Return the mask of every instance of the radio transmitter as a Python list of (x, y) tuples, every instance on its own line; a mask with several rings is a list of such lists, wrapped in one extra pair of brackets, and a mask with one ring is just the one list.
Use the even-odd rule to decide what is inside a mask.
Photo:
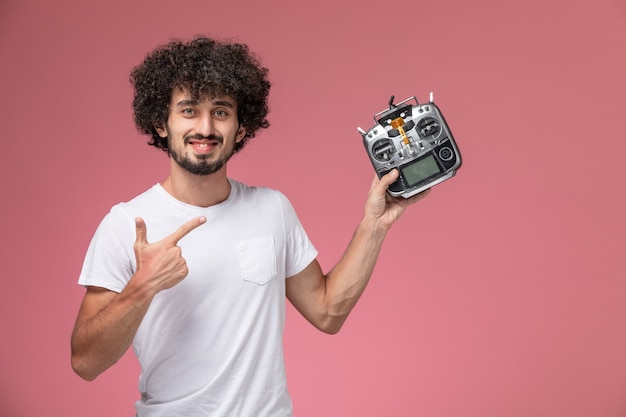
[(389, 186), (388, 192), (391, 196), (408, 198), (454, 176), (461, 165), (461, 157), (458, 147), (446, 122), (438, 107), (433, 103), (433, 95), (431, 92), (429, 103), (419, 104), (416, 97), (411, 97), (397, 104), (393, 104), (394, 96), (388, 101), (389, 108), (374, 115), (375, 125), (366, 132), (359, 127), (358, 131), (362, 136), (364, 145), (375, 170), (380, 178), (395, 168), (399, 171), (399, 178)]

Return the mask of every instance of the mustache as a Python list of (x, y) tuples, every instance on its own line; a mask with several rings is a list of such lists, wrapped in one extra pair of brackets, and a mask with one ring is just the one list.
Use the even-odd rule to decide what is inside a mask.
[(199, 135), (200, 134), (195, 134), (193, 135), (189, 135), (184, 137), (184, 142), (187, 143), (191, 140), (195, 139), (196, 140), (215, 140), (219, 142), (219, 143), (223, 143), (223, 137), (219, 135), (215, 134), (211, 134), (207, 136)]

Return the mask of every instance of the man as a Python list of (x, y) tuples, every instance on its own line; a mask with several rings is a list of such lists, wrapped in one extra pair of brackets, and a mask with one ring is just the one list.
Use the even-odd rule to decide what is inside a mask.
[(341, 261), (326, 275), (316, 260), (317, 254), (286, 197), (279, 192), (261, 187), (249, 187), (227, 177), (227, 160), (261, 129), (269, 127), (267, 99), (270, 87), (266, 71), (244, 45), (198, 37), (188, 42), (174, 41), (153, 51), (130, 75), (135, 91), (133, 106), (137, 129), (151, 136), (149, 144), (165, 150), (170, 158), (170, 174), (165, 180), (128, 202), (114, 206), (98, 227), (87, 252), (79, 283), (87, 288), (72, 335), (72, 367), (78, 375), (90, 381), (111, 366), (133, 345), (142, 369), (140, 380), (141, 399), (136, 403), (137, 416), (291, 416), (292, 408), (286, 385), (282, 343), (286, 297), (306, 319), (323, 332), (337, 333), (367, 285), (386, 233), (407, 207), (424, 196), (425, 192), (408, 200), (390, 198), (385, 190), (397, 178), (397, 171), (373, 181), (363, 216)]

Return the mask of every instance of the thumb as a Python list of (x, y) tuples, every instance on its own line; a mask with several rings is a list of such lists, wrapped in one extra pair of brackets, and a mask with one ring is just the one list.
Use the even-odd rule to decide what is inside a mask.
[(138, 216), (135, 220), (136, 230), (136, 239), (135, 243), (138, 244), (147, 244), (146, 231), (146, 225), (143, 219), (139, 217)]
[(399, 173), (398, 169), (396, 168), (397, 169), (393, 169), (382, 177), (380, 178), (380, 182), (382, 183), (385, 188), (385, 189), (395, 181), (398, 179)]
[(379, 178), (377, 174), (375, 174), (370, 188), (370, 192), (377, 193), (384, 193), (392, 183), (398, 179), (399, 173), (397, 169), (392, 169), (391, 171)]

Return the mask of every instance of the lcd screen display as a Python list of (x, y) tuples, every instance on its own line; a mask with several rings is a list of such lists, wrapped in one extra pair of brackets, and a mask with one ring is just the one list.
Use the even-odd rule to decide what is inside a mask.
[(428, 178), (441, 172), (441, 170), (436, 160), (432, 154), (427, 156), (416, 161), (401, 168), (401, 171), (406, 181), (408, 186), (413, 186)]

